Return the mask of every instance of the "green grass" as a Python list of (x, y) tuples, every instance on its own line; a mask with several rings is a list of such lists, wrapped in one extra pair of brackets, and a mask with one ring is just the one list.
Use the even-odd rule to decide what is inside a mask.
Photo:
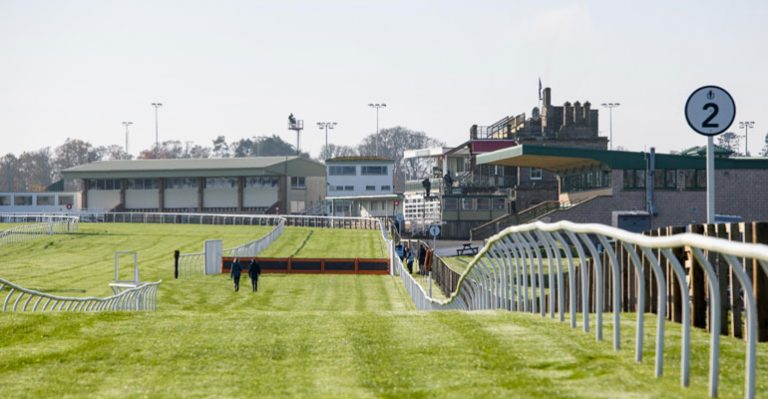
[(287, 257), (292, 256), (302, 258), (383, 258), (387, 257), (384, 243), (378, 230), (325, 229), (321, 228), (293, 227), (285, 230), (281, 237), (261, 254), (265, 257)]
[[(163, 278), (156, 312), (88, 314), (0, 314), (0, 391), (3, 397), (363, 397), (511, 398), (596, 397), (611, 398), (706, 397), (708, 336), (700, 330), (694, 330), (691, 389), (679, 387), (679, 327), (668, 323), (664, 378), (653, 378), (653, 349), (654, 317), (647, 315), (645, 362), (634, 363), (632, 318), (624, 317), (622, 351), (614, 353), (610, 342), (596, 342), (593, 335), (570, 329), (568, 325), (536, 316), (506, 312), (415, 312), (398, 279), (387, 276), (344, 275), (263, 275), (260, 292), (253, 294), (244, 288), (235, 294), (226, 275), (200, 276), (182, 280), (171, 280), (170, 253), (176, 246), (184, 250), (199, 250), (205, 238), (223, 238), (227, 246), (247, 241), (252, 232), (229, 226), (172, 226), (82, 225), (81, 234), (21, 244), (26, 250), (3, 248), (0, 257), (0, 276), (42, 284), (76, 285), (93, 291), (111, 281), (111, 251), (130, 243), (139, 249), (142, 272), (148, 278)], [(720, 398), (743, 397), (744, 342), (724, 336)], [(768, 344), (758, 347), (758, 396), (768, 392)], [(36, 276), (28, 276), (16, 266), (27, 261), (27, 252), (35, 251)], [(88, 253), (104, 261), (75, 267)], [(611, 337), (609, 325), (604, 335)]]

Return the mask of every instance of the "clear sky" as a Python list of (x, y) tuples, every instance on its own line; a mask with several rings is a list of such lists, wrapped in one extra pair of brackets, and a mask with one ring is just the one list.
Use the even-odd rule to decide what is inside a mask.
[[(301, 147), (316, 156), (324, 139), (317, 121), (336, 121), (340, 125), (329, 135), (332, 143), (353, 145), (375, 130), (375, 112), (366, 105), (371, 102), (387, 102), (380, 114), (380, 127), (403, 125), (455, 145), (467, 140), (471, 124), (488, 125), (504, 116), (530, 112), (537, 103), (538, 79), (552, 88), (555, 105), (566, 101), (621, 102), (613, 116), (614, 145), (638, 150), (655, 145), (661, 153), (707, 142), (690, 130), (682, 112), (687, 96), (700, 85), (717, 84), (729, 90), (737, 102), (737, 120), (754, 120), (757, 124), (749, 136), (750, 152), (757, 152), (768, 129), (768, 2), (762, 1), (372, 1), (50, 1), (0, 0), (0, 154), (60, 145), (68, 137), (84, 139), (98, 145), (125, 143), (122, 121), (133, 121), (129, 150), (134, 154), (154, 143), (154, 112), (149, 103), (160, 101), (160, 141), (174, 139), (208, 145), (216, 135), (225, 135), (229, 141), (243, 137), (277, 134), (293, 144), (296, 135), (286, 129), (289, 112), (306, 122)], [(608, 136), (608, 112), (600, 110), (600, 135)]]

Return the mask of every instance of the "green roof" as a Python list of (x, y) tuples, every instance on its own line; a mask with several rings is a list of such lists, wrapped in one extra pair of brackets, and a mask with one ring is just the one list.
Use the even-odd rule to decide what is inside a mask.
[[(525, 144), (477, 155), (477, 164), (491, 164), (511, 166), (542, 168), (556, 173), (562, 171), (596, 167), (607, 167), (613, 169), (645, 169), (647, 152), (614, 151), (565, 147), (557, 147), (526, 145)], [(656, 153), (656, 169), (705, 169), (706, 157)], [(716, 169), (768, 169), (768, 158), (717, 158), (715, 162)]]
[(76, 166), (62, 171), (64, 177), (68, 179), (83, 178), (128, 178), (187, 177), (218, 177), (287, 175), (294, 176), (325, 176), (325, 166), (319, 162), (295, 156), (275, 156), (269, 157), (210, 159), (179, 159), (102, 161)]

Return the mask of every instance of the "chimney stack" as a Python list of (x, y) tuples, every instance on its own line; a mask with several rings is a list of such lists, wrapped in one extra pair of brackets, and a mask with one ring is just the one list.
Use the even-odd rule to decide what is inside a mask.
[(565, 127), (572, 125), (573, 119), (573, 110), (570, 102), (566, 101), (563, 105), (563, 122), (562, 126)]

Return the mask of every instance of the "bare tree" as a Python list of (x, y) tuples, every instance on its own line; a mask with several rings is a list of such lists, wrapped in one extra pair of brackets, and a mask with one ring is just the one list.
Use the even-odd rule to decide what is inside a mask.
[(21, 176), (23, 176), (24, 184), (21, 190), (36, 192), (45, 191), (46, 187), (52, 183), (53, 167), (51, 156), (50, 149), (47, 147), (40, 150), (31, 152), (24, 152), (18, 159), (18, 170)]
[(104, 146), (98, 148), (102, 155), (102, 160), (129, 160), (133, 158), (133, 156), (125, 152), (124, 147), (116, 144)]
[(768, 157), (768, 133), (766, 133), (764, 140), (764, 146), (761, 152), (761, 156), (766, 157)]
[(67, 138), (64, 144), (55, 149), (55, 159), (53, 169), (53, 179), (58, 181), (61, 177), (61, 171), (68, 168), (79, 165), (94, 162), (102, 158), (102, 154), (99, 148), (96, 148), (91, 144), (82, 140)]
[(739, 150), (740, 138), (738, 135), (732, 132), (725, 132), (717, 137), (718, 146), (731, 150), (735, 154), (740, 154)]
[(339, 157), (350, 156), (354, 156), (358, 155), (357, 151), (358, 150), (351, 146), (342, 145), (328, 144), (327, 146), (323, 145), (321, 149), (319, 159), (324, 160)]
[(398, 185), (407, 178), (419, 178), (428, 174), (430, 166), (429, 163), (422, 159), (415, 159), (403, 160), (404, 151), (408, 150), (432, 147), (443, 146), (443, 142), (429, 137), (423, 132), (417, 132), (401, 126), (397, 126), (392, 128), (382, 129), (378, 135), (374, 134), (367, 136), (359, 146), (358, 151), (360, 155), (376, 155), (378, 148), (378, 154), (395, 161), (395, 171), (396, 185)]

